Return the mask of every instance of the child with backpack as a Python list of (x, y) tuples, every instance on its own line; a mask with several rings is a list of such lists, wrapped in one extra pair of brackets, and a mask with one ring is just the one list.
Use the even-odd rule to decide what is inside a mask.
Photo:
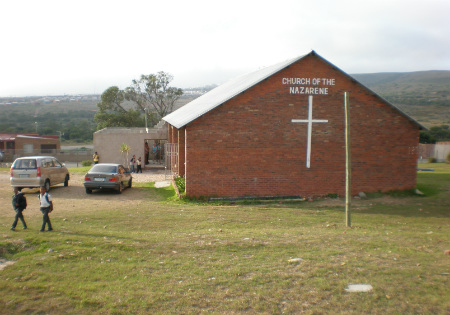
[(52, 200), (51, 195), (46, 192), (46, 189), (43, 185), (40, 189), (40, 194), (38, 197), (40, 201), (40, 210), (43, 214), (43, 221), (42, 226), (40, 232), (44, 232), (46, 224), (48, 225), (48, 231), (52, 231), (53, 230), (49, 216), (49, 213), (52, 212), (53, 208), (53, 204)]
[(12, 204), (13, 208), (16, 212), (15, 219), (12, 225), (11, 230), (14, 231), (17, 225), (19, 219), (20, 219), (23, 225), (23, 229), (27, 229), (27, 226), (22, 213), (25, 210), (27, 206), (27, 202), (26, 198), (22, 192), (20, 191), (18, 187), (14, 187), (14, 194), (12, 198)]

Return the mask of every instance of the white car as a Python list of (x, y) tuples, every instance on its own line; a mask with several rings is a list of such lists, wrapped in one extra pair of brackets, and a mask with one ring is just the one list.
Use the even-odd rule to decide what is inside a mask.
[(17, 158), (11, 166), (10, 175), (10, 182), (13, 187), (26, 188), (33, 188), (45, 186), (47, 191), (49, 191), (51, 186), (59, 184), (63, 184), (67, 187), (70, 179), (68, 169), (54, 157), (48, 156), (31, 156), (29, 157), (25, 157)]

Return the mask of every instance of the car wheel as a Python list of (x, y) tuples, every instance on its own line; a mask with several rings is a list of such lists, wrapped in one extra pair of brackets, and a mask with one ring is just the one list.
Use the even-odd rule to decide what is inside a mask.
[(65, 178), (64, 182), (64, 186), (67, 187), (69, 183), (69, 175), (66, 175)]
[(132, 186), (132, 180), (131, 177), (128, 183), (128, 188), (131, 188)]
[(120, 182), (117, 192), (119, 194), (121, 194), (123, 191), (123, 184), (124, 183)]
[(44, 186), (47, 192), (51, 191), (50, 190), (50, 181), (47, 179), (44, 184)]
[(92, 190), (88, 188), (85, 188), (86, 194), (92, 194)]

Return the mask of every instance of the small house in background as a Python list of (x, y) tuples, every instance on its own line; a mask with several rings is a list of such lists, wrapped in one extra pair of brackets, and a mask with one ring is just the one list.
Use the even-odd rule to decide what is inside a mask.
[(446, 162), (450, 153), (450, 141), (442, 141), (434, 144), (419, 144), (419, 152), (418, 154), (419, 158), (419, 162), (427, 162), (431, 159), (433, 159), (437, 162)]
[(306, 55), (271, 66), (233, 79), (198, 98), (163, 118), (168, 124), (169, 143), (178, 147), (178, 173), (185, 177), (187, 197), (296, 196), (318, 196), (332, 194), (345, 195), (345, 134), (344, 92), (349, 92), (352, 175), (352, 191), (356, 194), (361, 191), (368, 192), (410, 189), (416, 187), (417, 150), (421, 125), (388, 102), (313, 51)]
[[(138, 159), (140, 156), (144, 164), (148, 167), (164, 167), (164, 148), (168, 138), (165, 122), (161, 121), (158, 125), (153, 128), (104, 128), (94, 133), (93, 137), (94, 149), (100, 155), (100, 163), (117, 163), (126, 165), (134, 154)], [(128, 162), (127, 159), (127, 154), (121, 154), (121, 148), (122, 144), (126, 144), (130, 149), (128, 153)], [(146, 161), (146, 142), (149, 148), (149, 152), (148, 161)]]
[(0, 133), (0, 151), (4, 153), (4, 160), (12, 162), (16, 156), (47, 155), (51, 155), (60, 150), (60, 140), (59, 136), (40, 136), (36, 133)]

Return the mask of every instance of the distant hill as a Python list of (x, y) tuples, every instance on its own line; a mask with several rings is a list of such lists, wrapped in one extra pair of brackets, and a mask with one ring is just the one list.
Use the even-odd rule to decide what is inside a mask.
[[(57, 134), (64, 131), (64, 138), (71, 140), (92, 138), (92, 132), (96, 126), (93, 117), (98, 109), (97, 104), (100, 96), (96, 95), (84, 100), (72, 99), (65, 100), (61, 97), (39, 97), (17, 98), (0, 98), (0, 132), (35, 132), (38, 127), (41, 134)], [(441, 125), (450, 125), (450, 71), (423, 71), (419, 72), (391, 73), (353, 74), (352, 77), (397, 107), (423, 125), (428, 128)], [(193, 100), (200, 95), (197, 91), (206, 92), (208, 87), (193, 89), (197, 93), (186, 93), (175, 103), (174, 110)], [(125, 105), (129, 107), (134, 106), (130, 103)]]
[(387, 73), (357, 74), (351, 74), (355, 79), (375, 92), (422, 124), (428, 127), (445, 124), (450, 124), (450, 71), (421, 71), (419, 72)]

